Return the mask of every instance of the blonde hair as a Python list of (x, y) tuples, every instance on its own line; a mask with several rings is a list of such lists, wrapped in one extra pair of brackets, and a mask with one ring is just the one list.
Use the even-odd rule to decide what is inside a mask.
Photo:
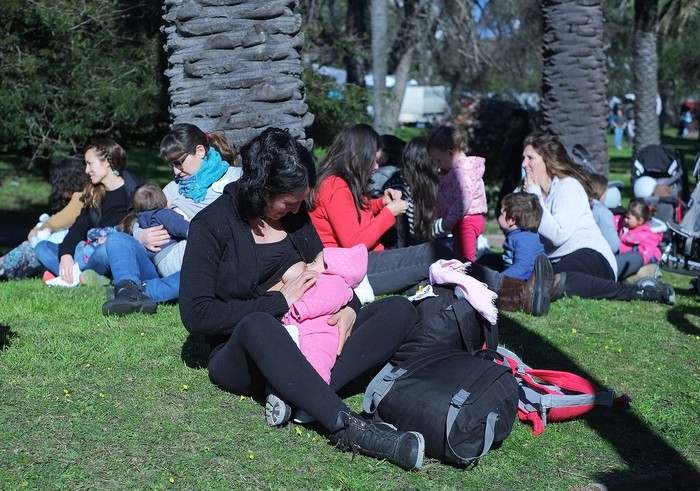
[(603, 175), (590, 173), (588, 176), (589, 181), (591, 190), (593, 195), (588, 197), (600, 201), (605, 192), (607, 192), (608, 188), (608, 181)]

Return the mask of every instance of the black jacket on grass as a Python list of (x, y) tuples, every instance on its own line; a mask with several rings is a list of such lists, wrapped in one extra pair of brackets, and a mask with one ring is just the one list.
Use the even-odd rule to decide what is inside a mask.
[[(268, 291), (259, 284), (260, 272), (251, 226), (239, 213), (237, 205), (238, 181), (227, 185), (222, 195), (193, 218), (190, 227), (181, 273), (180, 298), (180, 312), (183, 323), (188, 331), (204, 335), (212, 348), (226, 342), (239, 321), (252, 312), (266, 312), (280, 319), (289, 309), (285, 296), (278, 291)], [(282, 222), (294, 246), (304, 262), (311, 263), (324, 247), (302, 202), (298, 213), (285, 215)], [(359, 311), (360, 303), (356, 296), (349, 305)], [(280, 280), (285, 271), (281, 270), (273, 282)]]

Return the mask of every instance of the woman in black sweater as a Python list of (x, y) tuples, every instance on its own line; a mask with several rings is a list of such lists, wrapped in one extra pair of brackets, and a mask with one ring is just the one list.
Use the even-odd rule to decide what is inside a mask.
[[(110, 139), (102, 138), (94, 141), (87, 146), (84, 153), (85, 163), (85, 171), (89, 178), (89, 182), (83, 190), (82, 200), (85, 206), (60, 245), (45, 240), (37, 244), (35, 251), (38, 260), (52, 273), (72, 285), (76, 250), (80, 241), (84, 241), (89, 230), (96, 227), (116, 227), (125, 216), (131, 205), (131, 198), (139, 182), (126, 170), (127, 155), (124, 149), (116, 142)], [(101, 247), (91, 256), (88, 268), (94, 270), (101, 275), (108, 275), (109, 269), (105, 248)]]
[(336, 392), (358, 376), (390, 360), (416, 321), (416, 309), (403, 297), (386, 298), (361, 309), (356, 297), (328, 321), (340, 331), (339, 355), (332, 372), (330, 385), (326, 384), (302, 354), (279, 320), (316, 280), (318, 273), (308, 271), (295, 278), (287, 278), (280, 291), (269, 291), (292, 265), (312, 262), (323, 248), (303, 203), (315, 181), (315, 167), (309, 152), (286, 131), (269, 128), (243, 148), (243, 175), (239, 181), (227, 185), (222, 196), (198, 214), (192, 221), (181, 273), (180, 310), (183, 323), (190, 332), (204, 334), (212, 348), (208, 366), (211, 380), (224, 390), (243, 395), (263, 395), (266, 389), (280, 397), (268, 397), (265, 416), (269, 425), (283, 424), (291, 417), (291, 410), (282, 401), (307, 412), (329, 431), (331, 440), (338, 448), (389, 460), (407, 470), (421, 467), (424, 449), (423, 437), (419, 433), (398, 431), (363, 419), (352, 413)]

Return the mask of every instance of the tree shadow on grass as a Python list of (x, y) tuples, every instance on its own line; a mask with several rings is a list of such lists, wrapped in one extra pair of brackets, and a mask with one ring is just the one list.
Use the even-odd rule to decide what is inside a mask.
[(700, 323), (700, 306), (694, 307), (683, 306), (681, 307), (674, 307), (668, 311), (667, 316), (668, 321), (678, 330), (687, 334), (695, 336), (700, 335), (700, 328), (691, 321), (693, 317), (697, 318), (697, 322)]
[[(600, 483), (605, 484), (607, 489), (700, 489), (700, 474), (686, 458), (656, 434), (655, 430), (651, 428), (633, 412), (629, 413), (617, 408), (598, 408), (581, 417), (591, 428), (611, 445), (630, 469), (624, 471), (602, 472), (592, 477)], [(575, 373), (588, 379), (601, 387), (607, 386), (584, 370), (575, 362), (547, 340), (507, 316), (502, 316), (499, 320), (499, 332), (506, 334), (501, 336), (501, 343), (522, 357), (526, 364), (537, 368), (554, 368)], [(661, 487), (656, 483), (660, 472), (663, 483)], [(681, 318), (686, 314), (680, 313), (672, 314)]]

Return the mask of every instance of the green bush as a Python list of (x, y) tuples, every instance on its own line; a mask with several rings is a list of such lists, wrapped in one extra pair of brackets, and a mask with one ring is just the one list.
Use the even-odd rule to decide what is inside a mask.
[(307, 66), (303, 71), (302, 78), (305, 88), (305, 98), (310, 111), (315, 117), (313, 125), (306, 129), (306, 135), (314, 140), (314, 146), (328, 147), (337, 133), (347, 125), (355, 123), (372, 123), (366, 112), (369, 95), (365, 88), (350, 84), (341, 87), (337, 85), (335, 81), (317, 73)]
[(161, 2), (153, 0), (130, 1), (108, 0), (39, 0), (32, 2), (9, 0), (3, 3), (3, 16), (0, 22), (0, 62), (4, 81), (0, 88), (0, 111), (5, 117), (0, 120), (0, 150), (30, 156), (33, 160), (74, 153), (94, 137), (105, 136), (137, 142), (157, 133), (159, 121), (167, 121), (167, 106), (164, 89), (162, 43), (159, 32)]

